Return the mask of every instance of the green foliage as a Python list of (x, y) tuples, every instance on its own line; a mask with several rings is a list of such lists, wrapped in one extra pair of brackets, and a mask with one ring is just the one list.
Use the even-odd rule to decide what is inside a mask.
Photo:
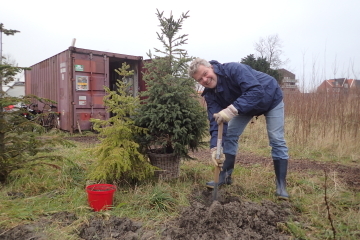
[(160, 54), (163, 56), (152, 55), (151, 51), (147, 54), (151, 59), (145, 62), (145, 71), (143, 77), (146, 83), (147, 90), (141, 94), (143, 101), (140, 109), (140, 113), (136, 121), (137, 125), (148, 129), (148, 134), (142, 136), (140, 141), (147, 151), (156, 149), (158, 153), (175, 153), (183, 157), (189, 157), (188, 150), (195, 150), (202, 145), (202, 141), (207, 129), (207, 119), (205, 111), (199, 103), (194, 80), (187, 75), (188, 62), (193, 59), (187, 55), (187, 50), (180, 48), (187, 40), (187, 34), (179, 35), (184, 19), (189, 18), (188, 13), (184, 14), (176, 21), (172, 15), (168, 18), (164, 17), (162, 12), (157, 11), (157, 16), (160, 23), (161, 33), (157, 33), (158, 38), (161, 42), (163, 46), (164, 50), (154, 49), (156, 54)]
[(259, 57), (256, 59), (252, 53), (244, 58), (241, 59), (241, 63), (245, 64), (251, 67), (256, 70), (267, 74), (274, 77), (281, 86), (281, 75), (278, 71), (273, 69), (270, 67), (270, 63), (267, 61), (266, 57)]
[[(133, 119), (138, 113), (136, 110), (139, 106), (139, 99), (126, 94), (127, 85), (118, 79), (117, 86), (117, 91), (111, 91), (108, 87), (104, 87), (107, 94), (104, 98), (104, 104), (112, 115), (108, 120), (90, 119), (94, 124), (94, 129), (100, 133), (100, 137), (101, 143), (95, 147), (92, 151), (97, 158), (94, 164), (93, 169), (88, 176), (89, 179), (112, 182), (119, 180), (141, 180), (152, 175), (154, 170), (145, 157), (138, 150), (139, 146), (135, 139), (135, 135), (144, 133), (146, 129), (136, 126)], [(122, 67), (115, 71), (124, 78), (133, 74), (133, 71), (128, 71), (129, 66), (124, 62)]]
[(21, 31), (9, 29), (5, 29), (3, 23), (0, 23), (0, 32), (2, 32), (6, 35), (15, 35), (13, 34), (17, 33)]
[(149, 200), (151, 208), (152, 207), (158, 211), (174, 211), (177, 203), (176, 199), (172, 197), (170, 192), (166, 189), (165, 189), (160, 185), (156, 185), (153, 190), (153, 191)]
[[(61, 144), (65, 146), (71, 146), (73, 145), (57, 136), (45, 136), (41, 134), (44, 132), (43, 128), (34, 122), (27, 120), (22, 114), (27, 111), (24, 109), (9, 111), (6, 107), (10, 105), (14, 105), (18, 103), (29, 103), (32, 98), (36, 98), (36, 96), (14, 97), (8, 96), (1, 88), (0, 93), (0, 182), (6, 182), (10, 173), (16, 170), (40, 164), (58, 168), (58, 166), (52, 163), (46, 162), (48, 160), (63, 160), (64, 158), (58, 155), (44, 154), (42, 153), (47, 153), (51, 147)], [(3, 65), (1, 60), (0, 63), (0, 85), (12, 80), (15, 75), (23, 70), (24, 68), (15, 67), (5, 62)], [(0, 24), (0, 34), (5, 33), (5, 35), (13, 35), (19, 31), (4, 29), (3, 24)]]
[[(50, 148), (60, 144), (69, 147), (73, 145), (59, 136), (44, 135), (44, 128), (33, 121), (30, 121), (22, 115), (26, 112), (25, 108), (13, 111), (0, 111), (0, 182), (5, 182), (7, 179), (10, 173), (16, 170), (29, 167), (33, 165), (44, 164), (54, 167), (58, 167), (51, 163), (44, 162), (44, 160), (65, 160), (62, 156), (58, 155), (44, 154), (42, 153), (48, 153)], [(21, 97), (19, 98), (7, 96), (3, 91), (0, 95), (0, 105), (3, 110), (5, 106), (18, 103), (28, 103), (29, 99), (28, 97)]]

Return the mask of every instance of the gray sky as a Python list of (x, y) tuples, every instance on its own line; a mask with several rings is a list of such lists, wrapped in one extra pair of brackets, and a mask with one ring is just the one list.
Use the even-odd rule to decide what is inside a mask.
[(240, 0), (205, 1), (183, 0), (178, 1), (160, 0), (104, 0), (100, 1), (68, 0), (57, 1), (43, 0), (3, 0), (0, 4), (0, 22), (8, 29), (15, 29), (21, 32), (13, 36), (3, 36), (3, 54), (9, 54), (21, 66), (28, 67), (66, 50), (72, 43), (73, 38), (76, 38), (76, 47), (95, 50), (147, 57), (146, 53), (155, 47), (160, 48), (161, 44), (157, 39), (156, 32), (159, 32), (158, 21), (155, 14), (157, 8), (167, 16), (172, 12), (176, 19), (183, 13), (189, 11), (190, 17), (184, 21), (182, 33), (189, 34), (186, 48), (190, 56), (225, 62), (238, 61), (250, 54), (255, 54), (254, 43), (267, 36), (277, 34), (282, 41), (283, 59), (289, 59), (289, 63), (283, 67), (296, 74), (299, 84), (308, 88), (316, 86), (325, 79), (346, 77), (360, 79), (360, 0), (354, 0)]

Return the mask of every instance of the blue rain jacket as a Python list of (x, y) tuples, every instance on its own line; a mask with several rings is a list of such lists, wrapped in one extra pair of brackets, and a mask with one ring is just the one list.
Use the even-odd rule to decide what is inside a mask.
[[(217, 86), (213, 89), (209, 88), (205, 88), (202, 94), (204, 96), (207, 106), (208, 118), (210, 122), (210, 133), (211, 137), (210, 144), (210, 148), (215, 147), (217, 142), (217, 124), (213, 116), (214, 114), (219, 112), (232, 104), (238, 111), (238, 115), (245, 115), (258, 116), (263, 114), (274, 108), (282, 101), (283, 97), (282, 91), (275, 78), (271, 77), (271, 76), (253, 69), (247, 65), (235, 62), (221, 64), (214, 60), (209, 62), (213, 67), (213, 69), (217, 76)], [(224, 124), (224, 137), (226, 134), (227, 128), (227, 124)]]

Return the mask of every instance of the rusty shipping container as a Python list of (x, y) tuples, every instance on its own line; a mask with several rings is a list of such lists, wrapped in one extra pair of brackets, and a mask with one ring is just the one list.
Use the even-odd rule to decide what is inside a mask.
[[(104, 86), (108, 86), (111, 90), (116, 90), (116, 81), (121, 78), (114, 70), (120, 68), (122, 63), (126, 62), (134, 72), (134, 75), (125, 80), (132, 82), (132, 86), (129, 90), (135, 96), (146, 87), (142, 79), (142, 57), (99, 51), (69, 47), (70, 48), (30, 67), (31, 70), (25, 70), (25, 95), (31, 94), (57, 102), (57, 111), (60, 112), (60, 129), (71, 132), (82, 130), (91, 130), (90, 118), (105, 119), (109, 119), (109, 114), (106, 110), (102, 100), (105, 95)], [(40, 111), (44, 106), (42, 103), (38, 103)]]

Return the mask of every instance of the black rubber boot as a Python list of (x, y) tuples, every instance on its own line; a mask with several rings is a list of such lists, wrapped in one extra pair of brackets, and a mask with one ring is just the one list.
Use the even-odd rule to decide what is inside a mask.
[[(219, 187), (225, 184), (230, 185), (232, 184), (231, 175), (233, 171), (235, 162), (235, 155), (225, 154), (225, 160), (223, 164), (222, 170), (219, 175), (219, 180), (218, 187)], [(212, 181), (206, 183), (206, 187), (210, 188), (214, 188), (215, 183)]]
[(273, 160), (274, 164), (274, 168), (276, 177), (276, 197), (277, 195), (279, 199), (289, 199), (289, 196), (286, 190), (286, 177), (287, 173), (288, 161), (287, 159), (281, 159), (279, 160)]

